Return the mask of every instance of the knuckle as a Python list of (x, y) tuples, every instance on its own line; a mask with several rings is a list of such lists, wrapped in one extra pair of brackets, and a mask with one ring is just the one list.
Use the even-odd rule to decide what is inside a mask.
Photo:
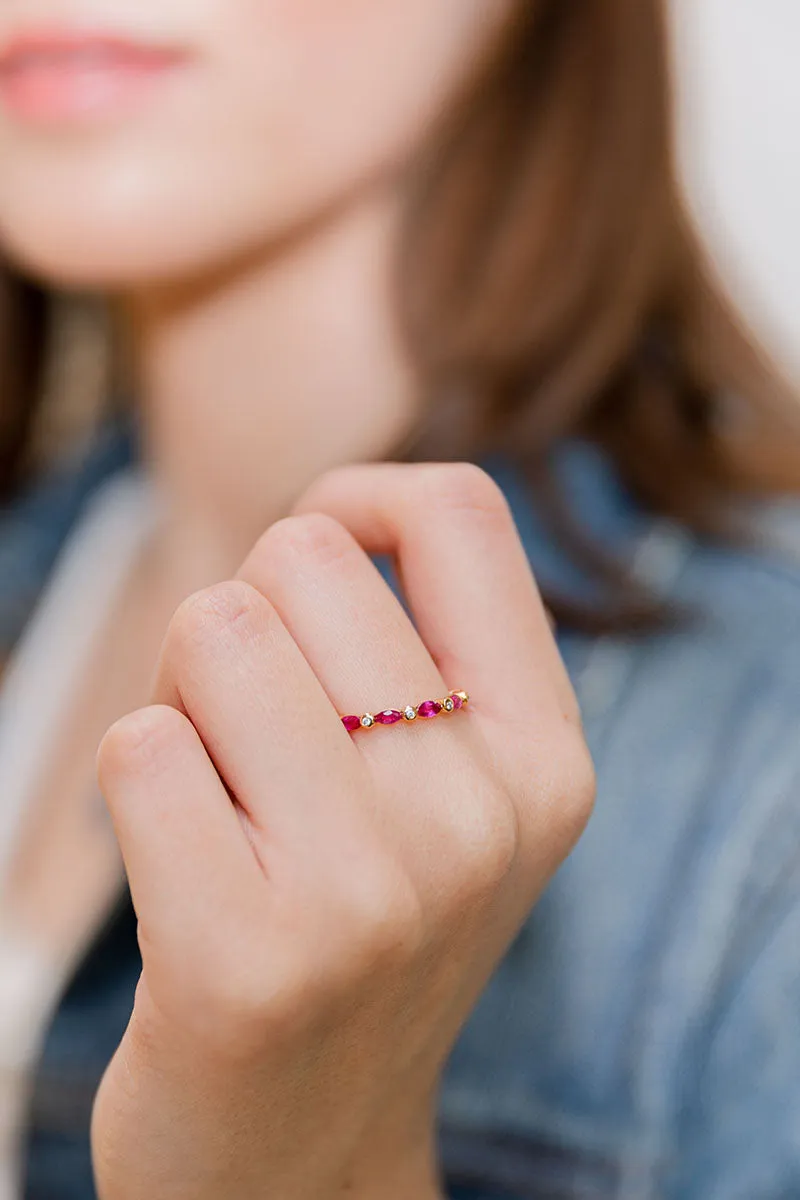
[(519, 825), (515, 809), (509, 797), (491, 790), (488, 795), (476, 796), (470, 804), (462, 804), (459, 809), (458, 820), (450, 836), (455, 864), (454, 881), (454, 898), (458, 904), (465, 901), (480, 902), (490, 899), (511, 873), (518, 855), (520, 842)]
[(586, 742), (580, 730), (565, 721), (561, 732), (553, 732), (550, 741), (554, 766), (546, 791), (544, 818), (546, 823), (547, 839), (552, 842), (556, 860), (560, 861), (568, 855), (580, 839), (593, 812), (596, 792), (596, 777), (594, 764)]
[(259, 592), (248, 583), (238, 580), (230, 580), (196, 592), (181, 603), (173, 616), (168, 629), (166, 642), (172, 653), (191, 652), (211, 640), (216, 639), (225, 628), (234, 628), (252, 623), (258, 614), (267, 609), (267, 604)]
[(439, 465), (428, 469), (426, 487), (430, 498), (437, 507), (468, 514), (472, 516), (478, 515), (496, 521), (508, 520), (508, 506), (502, 490), (487, 472), (474, 463), (464, 462)]
[(342, 1020), (352, 1008), (405, 974), (424, 945), (424, 922), (421, 902), (407, 877), (391, 868), (358, 885), (349, 880), (330, 893), (324, 920), (310, 920), (303, 925), (303, 937), (280, 949), (274, 942), (268, 955), (262, 945), (222, 949), (193, 974), (186, 992), (191, 996), (190, 1033), (218, 1061), (251, 1062), (254, 1055), (277, 1048), (288, 1048)]
[(189, 721), (175, 709), (167, 706), (149, 706), (126, 715), (115, 722), (107, 731), (101, 741), (97, 753), (97, 768), (101, 783), (109, 778), (157, 770), (166, 756), (173, 753), (178, 743), (186, 738), (189, 728)]
[(369, 928), (368, 945), (371, 957), (377, 964), (389, 967), (396, 966), (402, 967), (414, 959), (423, 943), (425, 925), (421, 902), (409, 883), (397, 887), (386, 897), (373, 915)]
[(361, 977), (406, 966), (417, 954), (424, 940), (425, 922), (421, 900), (408, 877), (390, 865), (383, 870), (350, 885), (345, 901), (348, 928), (351, 936), (350, 971)]
[(585, 739), (580, 731), (572, 727), (570, 731), (570, 748), (565, 757), (565, 778), (561, 788), (565, 798), (563, 805), (566, 837), (570, 848), (577, 843), (594, 811), (597, 787), (597, 780), (594, 762)]
[(268, 1045), (282, 1044), (299, 1033), (312, 1015), (311, 990), (290, 966), (273, 959), (268, 965), (257, 951), (244, 960), (240, 957), (221, 970), (218, 960), (213, 972), (207, 972), (202, 979), (194, 981), (192, 989), (193, 1009), (200, 1024), (196, 1032), (202, 1042), (227, 1058), (246, 1059)]
[(300, 514), (318, 511), (325, 508), (326, 499), (347, 491), (352, 483), (358, 481), (364, 472), (370, 470), (369, 465), (360, 463), (345, 463), (327, 468), (311, 482), (297, 502), (295, 512)]
[(345, 529), (335, 518), (319, 511), (305, 514), (285, 517), (273, 524), (262, 536), (256, 548), (256, 556), (267, 561), (283, 561), (288, 558), (304, 557), (313, 559), (321, 563), (337, 562), (349, 555), (353, 548), (352, 539)]

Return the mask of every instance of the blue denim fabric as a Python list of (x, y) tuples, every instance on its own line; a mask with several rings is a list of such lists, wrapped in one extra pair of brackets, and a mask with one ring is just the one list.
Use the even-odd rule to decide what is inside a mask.
[[(442, 1089), (439, 1138), (454, 1200), (786, 1200), (800, 1194), (800, 509), (791, 505), (764, 515), (762, 543), (738, 550), (709, 547), (636, 509), (596, 450), (572, 444), (557, 461), (578, 515), (609, 548), (630, 558), (639, 577), (670, 601), (697, 614), (692, 622), (646, 637), (560, 636), (561, 648), (579, 697), (600, 783), (596, 812), (579, 847), (556, 877), (499, 967), (452, 1054)], [(31, 1109), (26, 1200), (92, 1200), (87, 1133), (92, 1092), (128, 1018), (139, 963), (130, 901), (126, 897), (70, 985), (48, 1036)], [(60, 538), (91, 488), (126, 456), (111, 440), (54, 492), (45, 489), (0, 520), (0, 637), (12, 638)], [(539, 580), (586, 597), (589, 583), (564, 560), (536, 514), (520, 479), (506, 462), (485, 463), (505, 490)], [(7, 547), (13, 534), (21, 567)]]
[(68, 533), (77, 519), (86, 500), (103, 480), (130, 461), (135, 441), (134, 429), (120, 423), (106, 425), (98, 435), (88, 453), (76, 451), (62, 459), (44, 479), (39, 480), (12, 506), (0, 511), (0, 659), (7, 653), (20, 633), (37, 598), (43, 583), (55, 563)]

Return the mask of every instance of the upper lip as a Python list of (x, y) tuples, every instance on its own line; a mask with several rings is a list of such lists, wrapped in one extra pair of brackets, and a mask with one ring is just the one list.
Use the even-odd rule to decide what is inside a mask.
[(166, 62), (185, 57), (187, 52), (179, 46), (139, 38), (129, 35), (92, 30), (41, 28), (18, 31), (0, 40), (0, 70), (9, 70), (32, 62), (68, 60), (79, 58), (123, 58)]

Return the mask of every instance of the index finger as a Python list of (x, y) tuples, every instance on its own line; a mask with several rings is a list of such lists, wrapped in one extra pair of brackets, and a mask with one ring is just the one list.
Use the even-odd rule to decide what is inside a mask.
[(296, 512), (324, 511), (346, 527), (369, 553), (392, 554), (419, 633), (450, 686), (468, 690), (482, 711), (507, 721), (557, 705), (568, 720), (579, 723), (578, 707), (525, 552), (504, 495), (490, 476), (474, 464), (374, 464), (341, 468), (323, 476), (301, 497)]

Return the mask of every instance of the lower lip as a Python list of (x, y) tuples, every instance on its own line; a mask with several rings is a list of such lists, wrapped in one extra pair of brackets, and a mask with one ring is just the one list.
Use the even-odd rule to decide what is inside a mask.
[(0, 67), (0, 102), (13, 117), (29, 123), (51, 125), (106, 119), (126, 110), (144, 98), (154, 85), (174, 72), (179, 63), (177, 55), (109, 52), (82, 58), (77, 54), (52, 55)]

